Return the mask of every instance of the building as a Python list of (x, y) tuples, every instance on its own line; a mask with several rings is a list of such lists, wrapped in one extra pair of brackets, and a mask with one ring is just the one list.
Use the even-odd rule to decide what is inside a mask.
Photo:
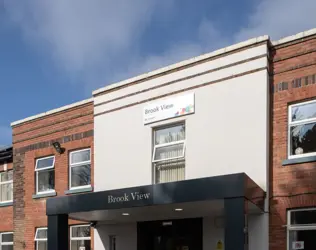
[(316, 230), (316, 141), (315, 133), (316, 112), (316, 31), (312, 30), (272, 43), (273, 47), (270, 52), (272, 64), (272, 83), (274, 87), (272, 102), (272, 128), (271, 137), (272, 141), (271, 152), (271, 163), (270, 202), (270, 249), (314, 249), (316, 245), (314, 237)]
[(13, 158), (13, 154), (12, 147), (2, 147), (0, 150), (0, 249), (13, 249), (13, 189), (13, 166), (12, 162)]
[(219, 248), (224, 245), (226, 250), (235, 249), (243, 249), (248, 243), (250, 249), (268, 249), (268, 218), (264, 202), (266, 189), (268, 184), (269, 148), (269, 62), (268, 37), (263, 36), (205, 55), (97, 90), (93, 93), (94, 103), (94, 193), (49, 199), (47, 203), (48, 227), (49, 249), (67, 249), (67, 240), (68, 218), (89, 221), (95, 227), (94, 248), (100, 250), (113, 248), (114, 241), (117, 249), (166, 249), (168, 244), (186, 249)]
[[(48, 197), (72, 195), (77, 193), (88, 192), (92, 192), (94, 180), (93, 169), (93, 103), (91, 99), (67, 106), (12, 123), (13, 135), (14, 161), (14, 215), (13, 219), (14, 223), (14, 249), (35, 249), (40, 250), (47, 249), (47, 229), (46, 200)], [(75, 231), (90, 229), (84, 225), (87, 224), (79, 221), (69, 220), (70, 230)], [(71, 243), (73, 250), (78, 241), (74, 239)], [(58, 145), (63, 146), (58, 149)], [(79, 160), (84, 158), (84, 162)]]
[[(13, 131), (14, 199), (14, 249), (83, 250), (125, 250), (166, 249), (170, 247), (177, 249), (248, 249), (252, 250), (281, 249), (310, 249), (314, 248), (312, 235), (315, 231), (315, 173), (313, 169), (316, 158), (313, 152), (316, 147), (313, 140), (314, 106), (316, 75), (316, 30), (312, 30), (271, 43), (269, 36), (262, 36), (96, 90), (91, 99), (12, 123)], [(292, 225), (291, 222), (308, 225)]]

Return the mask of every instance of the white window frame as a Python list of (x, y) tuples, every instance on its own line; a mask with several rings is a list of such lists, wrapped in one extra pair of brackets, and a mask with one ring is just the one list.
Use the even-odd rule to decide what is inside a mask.
[[(76, 225), (70, 226), (70, 249), (72, 249), (71, 247), (72, 241), (86, 240), (90, 240), (91, 243), (91, 229), (90, 225), (86, 224), (79, 224), (81, 225)], [(76, 228), (74, 227), (89, 227), (90, 231), (90, 237), (72, 237), (72, 228)]]
[(36, 243), (36, 250), (38, 250), (38, 242), (42, 241), (46, 241), (47, 243), (47, 238), (39, 239), (37, 239), (37, 237), (38, 231), (45, 230), (47, 231), (48, 230), (47, 227), (40, 227), (36, 229), (36, 231), (35, 235), (34, 240)]
[[(168, 143), (158, 144), (156, 146), (156, 131), (163, 129), (170, 128), (182, 125), (186, 126), (185, 125), (185, 123), (175, 123), (177, 124), (172, 124), (168, 126), (159, 127), (153, 128), (154, 135), (153, 142), (154, 150), (153, 148), (152, 163), (154, 163), (161, 162), (171, 160), (180, 159), (185, 157), (186, 141), (187, 140), (181, 140)], [(179, 145), (177, 144), (183, 144), (182, 154), (176, 157), (172, 157), (168, 158), (155, 160), (155, 156), (156, 150), (157, 148), (161, 148), (175, 145)]]
[[(11, 169), (6, 171), (0, 172), (0, 186), (3, 185), (13, 183), (13, 178), (12, 176), (12, 180), (8, 181), (3, 181), (2, 183), (1, 179), (1, 175), (4, 173), (7, 173), (12, 171), (13, 173), (13, 170)], [(1, 201), (0, 200), (0, 204), (4, 203), (13, 202), (13, 197), (11, 200)], [(13, 196), (13, 187), (12, 189), (12, 198)]]
[[(69, 154), (69, 188), (70, 190), (74, 190), (78, 189), (87, 188), (91, 187), (91, 148), (86, 148), (84, 149), (83, 149), (72, 151)], [(88, 185), (86, 185), (74, 187), (71, 186), (72, 180), (72, 173), (71, 171), (73, 167), (79, 167), (77, 166), (88, 165), (86, 164), (90, 164), (90, 184)], [(72, 155), (72, 154), (85, 151), (87, 151), (89, 150), (90, 155), (90, 159), (89, 161), (85, 161), (73, 164), (71, 163)]]
[(290, 243), (289, 240), (290, 231), (303, 231), (312, 230), (316, 230), (316, 224), (306, 224), (308, 225), (303, 224), (295, 225), (291, 225), (291, 214), (292, 212), (305, 211), (316, 211), (316, 208), (305, 208), (301, 209), (292, 209), (287, 211), (287, 248), (288, 250), (292, 249), (289, 243)]
[(6, 246), (11, 245), (13, 246), (13, 241), (11, 242), (2, 242), (2, 235), (8, 234), (12, 234), (14, 238), (13, 232), (2, 232), (4, 233), (0, 233), (0, 249), (2, 249), (2, 246)]
[[(53, 171), (55, 171), (55, 157), (54, 155), (50, 155), (52, 156), (43, 157), (36, 159), (35, 169), (36, 175), (36, 194), (46, 194), (55, 192), (55, 186), (54, 189), (46, 191), (39, 192), (38, 189), (38, 173), (42, 171), (48, 170)], [(48, 158), (52, 158), (54, 159), (53, 162), (52, 166), (44, 167), (46, 168), (37, 169), (38, 161), (48, 159)]]
[(315, 156), (316, 154), (316, 152), (312, 153), (305, 153), (298, 155), (291, 155), (291, 142), (292, 144), (291, 135), (291, 127), (299, 125), (303, 125), (316, 122), (316, 117), (314, 118), (310, 118), (292, 122), (292, 108), (308, 104), (315, 103), (316, 101), (316, 100), (314, 100), (310, 101), (302, 102), (290, 105), (289, 104), (288, 111), (288, 158), (290, 159), (306, 157), (311, 156)]

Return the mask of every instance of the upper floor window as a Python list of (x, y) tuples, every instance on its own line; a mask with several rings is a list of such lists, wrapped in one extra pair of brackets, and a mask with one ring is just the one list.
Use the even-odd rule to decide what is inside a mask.
[(82, 150), (74, 151), (70, 153), (70, 175), (69, 173), (70, 179), (70, 189), (81, 188), (81, 187), (90, 186), (91, 182), (91, 153), (90, 149), (84, 149)]
[(289, 158), (293, 158), (305, 156), (309, 156), (316, 155), (316, 100), (315, 100), (289, 106), (289, 140), (288, 151)]
[(37, 228), (36, 232), (35, 237), (36, 250), (47, 250), (47, 228)]
[(3, 250), (13, 250), (13, 233), (11, 232), (7, 232), (5, 233), (0, 233), (0, 249)]
[(82, 250), (80, 249), (90, 250), (91, 248), (91, 237), (90, 226), (86, 225), (81, 225), (77, 226), (71, 226), (70, 229), (70, 249), (73, 250)]
[(13, 200), (13, 172), (11, 169), (10, 171), (2, 172), (0, 174), (0, 203), (3, 202), (12, 202)]
[(316, 231), (316, 208), (311, 209), (304, 209), (294, 210), (288, 211), (287, 227), (288, 229), (288, 250), (301, 249), (316, 249), (316, 243), (315, 239)]
[(40, 158), (36, 160), (35, 168), (36, 178), (36, 192), (37, 194), (46, 193), (54, 191), (55, 187), (55, 173), (54, 168), (55, 160), (55, 156), (50, 156), (48, 157)]
[(152, 160), (154, 167), (154, 177), (156, 183), (176, 181), (183, 180), (185, 177), (185, 124), (176, 124), (171, 126), (160, 128), (154, 129), (154, 140)]

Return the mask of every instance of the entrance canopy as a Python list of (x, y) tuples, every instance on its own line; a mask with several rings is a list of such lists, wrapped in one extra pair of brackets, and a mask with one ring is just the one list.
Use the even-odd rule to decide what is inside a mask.
[[(244, 250), (247, 243), (246, 237), (247, 221), (247, 215), (254, 209), (258, 212), (262, 212), (264, 208), (264, 204), (265, 192), (244, 173), (211, 177), (174, 182), (103, 191), (77, 195), (51, 198), (47, 200), (48, 230), (48, 250), (68, 250), (68, 219), (70, 218), (90, 222), (104, 222), (111, 223), (127, 222), (128, 220), (139, 221), (149, 220), (155, 218), (157, 221), (162, 214), (166, 219), (171, 219), (175, 217), (175, 213), (171, 214), (174, 209), (184, 209), (181, 213), (181, 218), (192, 217), (192, 210), (197, 215), (201, 216), (218, 211), (223, 213), (225, 220), (225, 250)], [(121, 216), (124, 214), (131, 213), (131, 216)]]
[[(168, 183), (157, 184), (120, 189), (103, 191), (76, 195), (51, 198), (47, 200), (47, 215), (69, 214), (69, 218), (86, 221), (106, 220), (107, 215), (111, 221), (116, 214), (127, 213), (132, 209), (137, 213), (137, 208), (158, 206), (162, 209), (167, 205), (174, 205), (174, 209), (178, 208), (176, 204), (181, 204), (182, 208), (187, 207), (189, 208), (193, 206), (198, 209), (203, 213), (203, 207), (197, 208), (195, 201), (206, 209), (209, 206), (223, 208), (223, 199), (239, 198), (243, 197), (260, 210), (264, 209), (264, 202), (265, 192), (244, 173), (229, 175), (201, 178)], [(154, 212), (153, 208), (148, 208), (148, 210)], [(143, 211), (138, 209), (139, 213)]]

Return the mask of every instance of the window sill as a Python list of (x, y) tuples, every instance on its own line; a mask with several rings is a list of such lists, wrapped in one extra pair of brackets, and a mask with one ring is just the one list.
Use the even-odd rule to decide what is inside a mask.
[(11, 206), (13, 205), (13, 201), (10, 201), (6, 202), (2, 202), (0, 203), (0, 207), (4, 207)]
[(93, 190), (92, 186), (89, 187), (86, 187), (74, 189), (72, 189), (65, 191), (65, 193), (66, 195), (73, 194), (88, 192), (94, 191)]
[(316, 156), (309, 156), (305, 157), (291, 159), (287, 159), (282, 162), (283, 167), (284, 166), (289, 165), (291, 165), (303, 163), (316, 162)]
[(38, 199), (48, 197), (56, 196), (58, 194), (54, 191), (50, 192), (41, 194), (36, 194), (32, 195), (33, 200), (34, 199)]

